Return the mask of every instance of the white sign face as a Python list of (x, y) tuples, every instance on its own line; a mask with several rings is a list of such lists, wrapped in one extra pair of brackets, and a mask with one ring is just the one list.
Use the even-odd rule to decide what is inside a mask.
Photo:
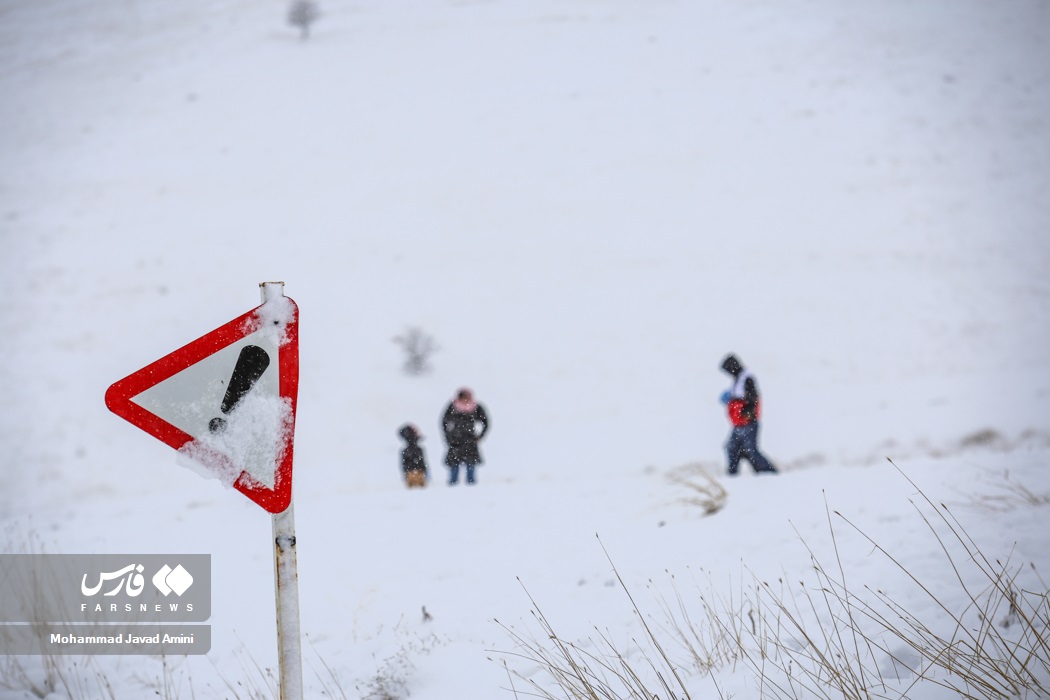
[[(210, 470), (213, 475), (230, 484), (242, 469), (268, 488), (273, 488), (281, 450), (279, 437), (287, 417), (284, 403), (279, 394), (279, 378), (278, 345), (273, 333), (264, 327), (135, 396), (130, 400), (192, 436), (198, 444), (190, 444), (181, 451)], [(236, 474), (214, 460), (202, 458), (201, 445), (228, 456), (231, 464), (239, 468)]]

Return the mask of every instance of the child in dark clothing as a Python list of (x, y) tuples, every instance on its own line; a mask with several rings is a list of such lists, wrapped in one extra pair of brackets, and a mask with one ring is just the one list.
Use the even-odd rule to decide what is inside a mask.
[(409, 488), (418, 487), (424, 487), (427, 479), (428, 473), (425, 456), (422, 449), (418, 443), (423, 437), (416, 426), (407, 423), (399, 430), (399, 434), (407, 443), (401, 454), (402, 469), (406, 483)]

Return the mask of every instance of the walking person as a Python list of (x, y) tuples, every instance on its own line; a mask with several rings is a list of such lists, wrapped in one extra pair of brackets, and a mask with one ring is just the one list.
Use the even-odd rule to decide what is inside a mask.
[(443, 432), (448, 448), (445, 463), (449, 468), (449, 485), (457, 485), (461, 467), (465, 469), (466, 484), (476, 484), (475, 466), (484, 463), (477, 444), (486, 434), (489, 427), (489, 420), (483, 406), (476, 401), (471, 390), (467, 388), (461, 388), (454, 399), (445, 410), (442, 421)]
[(761, 404), (756, 381), (753, 374), (745, 368), (735, 355), (729, 354), (722, 360), (721, 369), (733, 377), (733, 385), (721, 396), (722, 402), (726, 406), (729, 419), (733, 427), (726, 448), (728, 460), (728, 474), (733, 477), (738, 473), (740, 459), (747, 459), (755, 473), (777, 473), (777, 470), (758, 449), (758, 433), (761, 414)]
[(419, 442), (423, 437), (418, 428), (411, 424), (404, 424), (399, 431), (399, 435), (405, 440), (406, 445), (401, 454), (402, 473), (408, 488), (421, 488), (425, 486), (428, 476), (428, 471), (425, 456)]

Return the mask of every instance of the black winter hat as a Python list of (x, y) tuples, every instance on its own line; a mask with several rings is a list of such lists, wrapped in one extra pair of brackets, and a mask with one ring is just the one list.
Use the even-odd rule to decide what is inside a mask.
[(722, 370), (733, 375), (737, 375), (743, 368), (743, 367), (738, 358), (733, 354), (728, 354), (723, 360), (721, 366)]
[(404, 424), (399, 431), (399, 435), (408, 442), (416, 442), (419, 438), (419, 433), (413, 424)]

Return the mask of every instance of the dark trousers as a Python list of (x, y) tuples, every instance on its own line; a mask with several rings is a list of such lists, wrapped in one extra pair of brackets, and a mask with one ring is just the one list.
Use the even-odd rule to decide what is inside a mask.
[(759, 425), (756, 421), (747, 425), (733, 428), (726, 446), (728, 461), (728, 474), (733, 475), (737, 474), (741, 458), (748, 459), (755, 473), (766, 472), (776, 473), (775, 467), (759, 452), (757, 445)]
[(449, 485), (453, 485), (458, 483), (459, 473), (461, 464), (466, 467), (466, 482), (469, 484), (476, 484), (475, 471), (475, 466), (476, 465), (464, 462), (450, 466), (450, 472)]

